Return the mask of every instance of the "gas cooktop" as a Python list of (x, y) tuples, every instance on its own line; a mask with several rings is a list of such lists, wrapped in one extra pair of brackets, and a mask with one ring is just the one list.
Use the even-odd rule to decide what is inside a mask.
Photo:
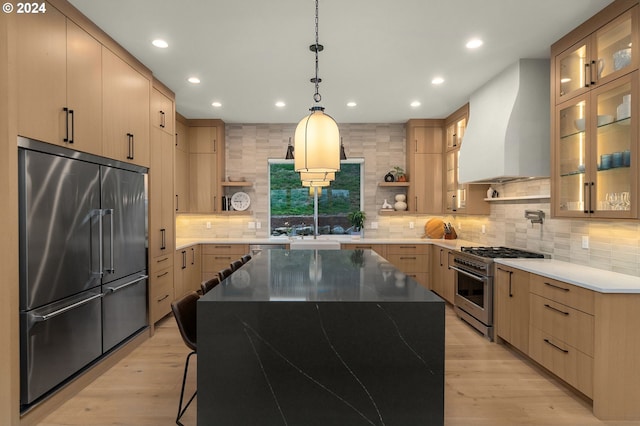
[(460, 247), (462, 252), (485, 258), (545, 258), (544, 254), (519, 249), (504, 247)]

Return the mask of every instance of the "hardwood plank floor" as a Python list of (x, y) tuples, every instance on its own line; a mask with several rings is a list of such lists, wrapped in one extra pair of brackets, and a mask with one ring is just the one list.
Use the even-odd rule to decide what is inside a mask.
[[(603, 422), (593, 416), (590, 405), (543, 371), (504, 346), (489, 342), (456, 317), (450, 306), (446, 309), (445, 426), (513, 426), (517, 425), (554, 426), (637, 426), (639, 422)], [(168, 316), (157, 326), (155, 335), (106, 373), (42, 421), (39, 426), (79, 425), (83, 426), (132, 425), (174, 425), (185, 358), (188, 351), (181, 339), (173, 318)], [(196, 399), (182, 420), (185, 426), (196, 425)], [(196, 368), (191, 368), (187, 392), (195, 386)]]

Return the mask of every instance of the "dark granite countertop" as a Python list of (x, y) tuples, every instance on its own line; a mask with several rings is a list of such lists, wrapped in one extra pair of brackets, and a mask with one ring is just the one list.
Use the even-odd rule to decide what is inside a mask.
[(293, 301), (304, 301), (377, 302), (383, 301), (404, 302), (443, 302), (439, 297), (396, 268), (382, 257), (370, 250), (265, 250), (200, 299), (201, 302), (212, 302), (232, 301), (236, 302)]

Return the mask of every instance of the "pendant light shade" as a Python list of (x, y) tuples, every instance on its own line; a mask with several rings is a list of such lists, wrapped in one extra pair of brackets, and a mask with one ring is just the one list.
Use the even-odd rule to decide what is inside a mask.
[(303, 181), (302, 184), (303, 187), (316, 188), (326, 187), (330, 186), (331, 182), (329, 181), (320, 181), (312, 182), (306, 181), (308, 182)]
[(316, 106), (311, 108), (311, 113), (303, 118), (299, 123), (296, 129), (294, 138), (295, 152), (296, 154), (294, 164), (295, 171), (302, 172), (334, 172), (340, 170), (340, 141), (339, 130), (336, 122), (328, 115), (324, 113), (324, 108)]
[(331, 172), (327, 173), (323, 172), (318, 173), (308, 172), (300, 172), (300, 178), (302, 182), (318, 182), (331, 181), (335, 180), (335, 172)]

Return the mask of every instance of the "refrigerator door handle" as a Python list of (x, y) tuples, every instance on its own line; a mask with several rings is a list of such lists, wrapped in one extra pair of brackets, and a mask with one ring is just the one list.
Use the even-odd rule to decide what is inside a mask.
[(106, 272), (111, 273), (115, 273), (114, 262), (114, 209), (104, 209), (104, 214), (110, 216), (110, 263), (109, 267), (105, 269)]
[(110, 293), (114, 293), (126, 287), (130, 286), (148, 278), (148, 275), (141, 275), (135, 279), (119, 286), (117, 287), (108, 287), (107, 289)]
[(91, 264), (91, 273), (92, 277), (96, 277), (100, 278), (104, 275), (103, 268), (103, 220), (102, 222), (103, 211), (100, 209), (96, 209), (91, 212), (91, 217), (97, 217), (98, 221), (98, 271), (93, 270), (93, 258)]
[(70, 310), (74, 309), (91, 301), (102, 297), (105, 295), (102, 293), (100, 293), (79, 301), (47, 314), (43, 315), (32, 314), (31, 317), (34, 322), (42, 322), (47, 321), (53, 318)]

